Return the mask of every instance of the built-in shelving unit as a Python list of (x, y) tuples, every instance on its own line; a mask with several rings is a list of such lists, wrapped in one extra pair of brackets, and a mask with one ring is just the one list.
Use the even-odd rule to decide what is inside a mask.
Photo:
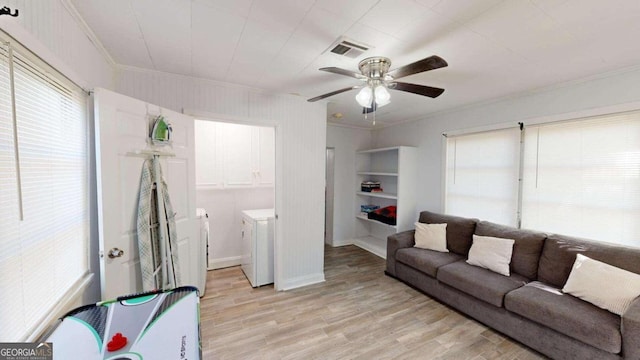
[[(381, 257), (386, 258), (386, 237), (397, 232), (412, 229), (417, 218), (416, 208), (417, 174), (417, 151), (416, 147), (399, 146), (394, 147), (364, 150), (356, 152), (356, 174), (355, 195), (356, 199), (355, 220), (356, 236), (354, 244)], [(362, 204), (371, 204), (383, 207), (393, 205), (397, 207), (397, 220), (395, 226), (369, 219), (366, 215), (359, 212)], [(383, 192), (362, 192), (360, 186), (363, 181), (379, 181)]]

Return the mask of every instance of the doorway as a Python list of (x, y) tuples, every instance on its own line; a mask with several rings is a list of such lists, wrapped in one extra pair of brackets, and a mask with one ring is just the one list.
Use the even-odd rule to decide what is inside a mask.
[(223, 122), (210, 119), (195, 119), (196, 178), (196, 206), (207, 211), (209, 223), (209, 247), (208, 266), (209, 270), (241, 265), (252, 256), (243, 247), (243, 211), (269, 209), (275, 209), (275, 127)]
[(335, 148), (326, 148), (326, 167), (325, 172), (326, 176), (325, 187), (325, 244), (332, 246), (333, 244), (333, 221), (334, 199), (334, 172), (335, 152)]

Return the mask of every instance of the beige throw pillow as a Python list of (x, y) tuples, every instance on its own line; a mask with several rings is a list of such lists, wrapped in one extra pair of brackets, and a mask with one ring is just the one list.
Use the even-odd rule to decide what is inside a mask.
[(428, 224), (416, 222), (415, 225), (416, 230), (415, 233), (415, 247), (442, 252), (448, 252), (446, 238), (446, 230), (447, 224)]
[(510, 276), (510, 264), (514, 241), (515, 240), (484, 236), (480, 236), (473, 234), (473, 242), (469, 252), (467, 263), (471, 265), (482, 267), (505, 276)]
[(616, 314), (621, 315), (627, 310), (633, 300), (640, 295), (640, 275), (590, 258), (578, 253), (568, 279), (562, 291), (582, 299), (604, 309)]

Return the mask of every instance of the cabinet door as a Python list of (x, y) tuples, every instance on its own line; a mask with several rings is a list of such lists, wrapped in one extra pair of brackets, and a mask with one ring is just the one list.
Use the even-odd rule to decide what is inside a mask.
[(268, 185), (273, 186), (275, 182), (275, 129), (271, 127), (260, 127), (256, 129), (258, 135), (257, 144), (254, 143), (257, 151), (257, 156), (253, 157), (258, 160), (254, 167), (257, 171), (255, 180), (257, 185)]
[(216, 123), (211, 121), (201, 120), (195, 120), (195, 139), (196, 173), (196, 185), (199, 187), (218, 187), (222, 186), (222, 166), (220, 166), (219, 151), (220, 147), (218, 143), (220, 138)]
[(253, 185), (252, 148), (252, 127), (244, 125), (221, 123), (218, 126), (218, 130), (222, 136), (224, 146), (223, 150), (224, 166), (224, 185), (233, 187), (236, 186), (249, 186)]

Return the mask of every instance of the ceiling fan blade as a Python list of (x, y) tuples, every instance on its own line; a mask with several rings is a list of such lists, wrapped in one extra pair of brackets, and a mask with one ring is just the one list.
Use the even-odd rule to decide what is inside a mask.
[(355, 78), (361, 80), (365, 80), (368, 78), (367, 77), (359, 73), (358, 73), (348, 70), (335, 67), (323, 67), (325, 68), (320, 68), (319, 70), (347, 76)]
[(389, 84), (389, 89), (399, 90), (416, 94), (430, 97), (435, 98), (441, 95), (445, 90), (441, 88), (431, 87), (427, 86), (408, 83), (400, 82), (394, 82)]
[(362, 87), (360, 86), (351, 86), (353, 87), (349, 87), (330, 92), (313, 98), (306, 100), (309, 102), (314, 102), (331, 96), (339, 94), (343, 92), (344, 92)]
[(426, 58), (390, 71), (388, 74), (395, 79), (397, 79), (414, 74), (436, 69), (448, 66), (447, 62), (443, 59), (438, 56), (434, 55)]

